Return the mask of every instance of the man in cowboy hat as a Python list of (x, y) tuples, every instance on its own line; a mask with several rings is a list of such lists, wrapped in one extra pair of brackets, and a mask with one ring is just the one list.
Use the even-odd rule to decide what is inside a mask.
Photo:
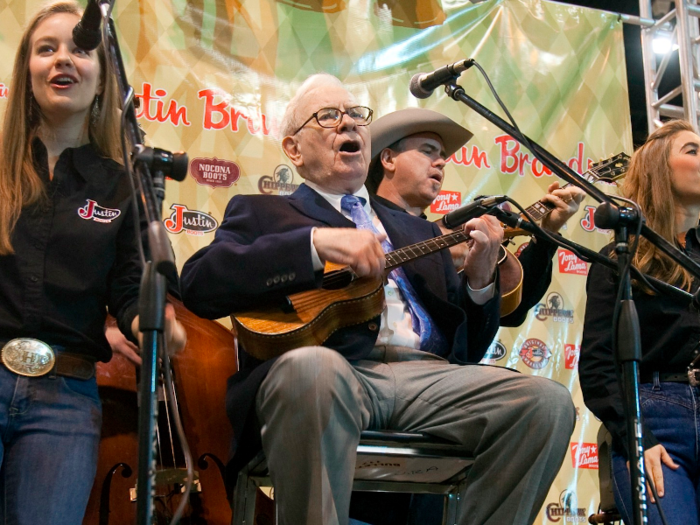
[[(444, 169), (448, 158), (470, 140), (473, 135), (470, 131), (446, 116), (432, 110), (417, 108), (407, 108), (383, 116), (370, 124), (372, 155), (366, 186), (379, 202), (393, 209), (401, 209), (420, 217), (427, 218), (424, 211), (437, 197), (444, 181)], [(556, 251), (556, 246), (548, 242), (535, 239), (517, 256), (523, 269), (523, 288), (521, 304), (512, 313), (501, 318), (501, 326), (519, 326), (525, 319), (529, 310), (541, 300), (551, 281), (552, 259)], [(579, 188), (572, 186), (562, 190), (556, 182), (549, 186), (548, 193), (541, 199), (556, 206), (542, 221), (541, 227), (553, 232), (557, 232), (577, 210), (585, 194)], [(468, 248), (466, 244), (460, 244), (451, 249), (456, 266), (460, 268)], [(441, 226), (444, 232), (450, 231)]]

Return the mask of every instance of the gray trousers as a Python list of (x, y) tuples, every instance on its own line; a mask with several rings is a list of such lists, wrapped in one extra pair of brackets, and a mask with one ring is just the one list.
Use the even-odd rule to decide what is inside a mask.
[(306, 347), (285, 353), (272, 367), (257, 394), (256, 407), (262, 433), (262, 442), (274, 487), (280, 525), (347, 525), (356, 454), (361, 431), (371, 429), (423, 432), (462, 444), (474, 452), (475, 462), (469, 473), (460, 508), (460, 524), (508, 525), (533, 523), (565, 456), (575, 421), (575, 411), (569, 392), (561, 385), (548, 379), (523, 375), (503, 368), (474, 365), (459, 366), (427, 353), (400, 347), (376, 347), (367, 359), (349, 362), (335, 351), (322, 347)]

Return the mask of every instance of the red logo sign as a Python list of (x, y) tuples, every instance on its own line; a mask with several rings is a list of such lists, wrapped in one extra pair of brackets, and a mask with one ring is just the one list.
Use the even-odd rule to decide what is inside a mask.
[(572, 370), (577, 368), (579, 360), (580, 351), (580, 347), (576, 345), (572, 344), (565, 344), (565, 368)]
[(194, 158), (190, 164), (190, 173), (200, 185), (208, 185), (214, 187), (229, 187), (237, 181), (240, 177), (240, 168), (236, 163), (229, 161), (216, 158)]
[(431, 203), (430, 210), (433, 213), (446, 214), (455, 209), (459, 208), (461, 205), (461, 193), (454, 191), (441, 191), (433, 202)]
[(571, 251), (564, 249), (559, 249), (557, 253), (559, 264), (559, 272), (563, 273), (581, 275), (587, 275), (588, 271), (587, 263), (579, 258)]
[(78, 209), (78, 215), (85, 220), (92, 220), (96, 222), (109, 223), (121, 215), (121, 210), (117, 209), (112, 209), (100, 206), (95, 200), (87, 199), (86, 205)]
[(591, 469), (599, 469), (597, 444), (593, 443), (571, 443), (570, 446), (572, 458), (572, 464), (574, 468)]
[(214, 217), (204, 212), (196, 210), (189, 210), (186, 205), (174, 204), (170, 206), (173, 211), (170, 217), (163, 220), (164, 225), (168, 232), (178, 234), (184, 232), (190, 235), (201, 235), (216, 230), (218, 223)]

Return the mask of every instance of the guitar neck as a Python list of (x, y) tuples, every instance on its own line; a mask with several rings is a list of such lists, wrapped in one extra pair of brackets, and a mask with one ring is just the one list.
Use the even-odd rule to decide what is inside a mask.
[[(548, 202), (538, 201), (524, 210), (536, 221), (539, 221), (545, 217), (554, 210), (556, 206)], [(594, 169), (589, 169), (580, 176), (592, 184), (599, 179)], [(506, 237), (509, 237), (509, 230), (517, 230), (514, 228), (506, 228)], [(573, 184), (568, 183), (561, 188), (563, 189), (567, 188)]]
[(450, 247), (468, 240), (468, 236), (464, 232), (460, 230), (398, 249), (386, 254), (386, 270), (391, 270), (403, 264), (419, 258)]

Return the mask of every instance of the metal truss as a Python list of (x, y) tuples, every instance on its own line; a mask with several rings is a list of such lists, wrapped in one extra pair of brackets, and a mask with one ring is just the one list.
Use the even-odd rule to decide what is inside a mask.
[[(700, 8), (695, 0), (674, 0), (675, 8), (655, 20), (652, 8), (652, 0), (640, 0), (640, 17), (620, 15), (624, 22), (642, 26), (641, 35), (648, 125), (649, 133), (660, 126), (664, 117), (681, 118), (690, 121), (697, 134), (700, 130), (698, 118), (698, 93), (700, 89), (700, 49), (700, 30), (699, 26)], [(678, 65), (680, 72), (680, 84), (662, 93), (660, 87), (674, 53), (678, 53)], [(671, 44), (664, 56), (654, 53), (653, 40), (661, 36), (670, 38)], [(682, 101), (680, 106), (671, 103), (680, 95)]]

